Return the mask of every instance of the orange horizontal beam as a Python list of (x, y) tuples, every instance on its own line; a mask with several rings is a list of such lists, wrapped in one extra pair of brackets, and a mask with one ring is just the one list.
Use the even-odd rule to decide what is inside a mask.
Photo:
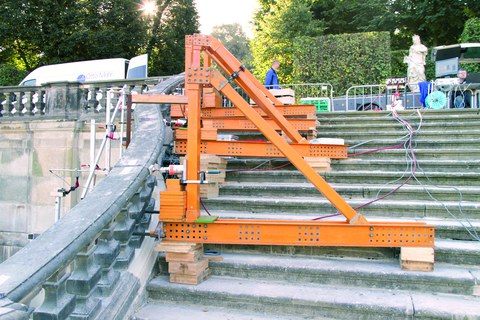
[(132, 103), (136, 103), (157, 104), (184, 104), (188, 103), (188, 99), (187, 96), (179, 95), (172, 95), (150, 94), (133, 94), (135, 95), (131, 95), (132, 99)]
[[(258, 131), (257, 126), (251, 121), (247, 119), (237, 119), (223, 118), (207, 119), (203, 118), (202, 122), (204, 128), (211, 128), (220, 130), (253, 131)], [(317, 120), (313, 119), (287, 119), (288, 121), (296, 130), (301, 131), (315, 130), (317, 126)], [(274, 121), (270, 119), (266, 119), (266, 123), (276, 130), (280, 131), (280, 127)]]
[(434, 247), (434, 227), (421, 223), (403, 223), (367, 222), (367, 224), (350, 224), (346, 222), (328, 222), (301, 220), (260, 220), (238, 219), (219, 219), (214, 222), (205, 224), (199, 223), (174, 222), (164, 221), (165, 241), (222, 244), (272, 245), (319, 246), (348, 246), (371, 247)]
[[(312, 105), (291, 105), (289, 106), (276, 106), (277, 110), (286, 117), (298, 117), (312, 119), (316, 118), (316, 107)], [(203, 119), (208, 118), (239, 117), (245, 118), (244, 114), (237, 108), (233, 107), (224, 107), (220, 108), (203, 108), (201, 111)], [(171, 109), (171, 118), (182, 118), (186, 117), (187, 105), (183, 104), (172, 104)], [(259, 107), (252, 107), (255, 111), (261, 115), (261, 116), (266, 117), (266, 113), (262, 111)]]
[[(200, 148), (201, 153), (209, 154), (213, 154), (221, 156), (260, 157), (285, 157), (276, 146), (269, 142), (259, 141), (212, 141), (202, 140)], [(334, 159), (347, 159), (347, 145), (341, 145), (309, 144), (299, 144), (291, 143), (290, 145), (301, 157), (328, 157)], [(181, 155), (187, 153), (187, 140), (176, 134), (175, 145), (175, 153)]]

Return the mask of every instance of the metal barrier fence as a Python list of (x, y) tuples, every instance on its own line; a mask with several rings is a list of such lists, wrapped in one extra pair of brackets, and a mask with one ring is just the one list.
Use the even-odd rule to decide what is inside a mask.
[[(333, 100), (334, 89), (332, 85), (328, 83), (308, 83), (306, 84), (279, 84), (278, 86), (283, 89), (292, 89), (294, 93), (295, 104), (300, 104), (302, 98), (316, 98), (325, 97), (329, 99), (331, 105)], [(235, 87), (236, 90), (246, 101), (250, 101), (250, 99), (246, 93), (239, 87)], [(233, 107), (233, 104), (225, 97), (223, 97), (223, 107)], [(267, 85), (267, 89), (269, 89)]]

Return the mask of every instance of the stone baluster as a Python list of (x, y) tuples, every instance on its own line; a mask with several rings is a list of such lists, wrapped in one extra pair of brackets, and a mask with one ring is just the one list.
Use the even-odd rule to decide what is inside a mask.
[(99, 312), (101, 305), (101, 300), (95, 295), (96, 291), (96, 287), (101, 277), (101, 268), (95, 261), (94, 253), (96, 248), (95, 242), (92, 242), (77, 254), (74, 263), (74, 270), (68, 279), (66, 283), (67, 292), (76, 296), (76, 306), (71, 315), (70, 316), (71, 319), (91, 319)]
[(4, 92), (2, 96), (2, 102), (0, 105), (0, 117), (10, 116), (9, 115), (9, 109), (12, 102), (12, 96), (10, 92)]
[(33, 102), (34, 94), (32, 91), (26, 91), (23, 98), (25, 102), (24, 105), (24, 112), (22, 112), (24, 115), (29, 116), (33, 116), (35, 115), (35, 111), (34, 110), (35, 106)]
[(90, 111), (97, 112), (97, 108), (99, 103), (96, 96), (97, 94), (97, 89), (95, 85), (93, 84), (91, 84), (90, 86), (89, 84), (87, 101), (88, 111)]
[(66, 319), (75, 308), (75, 296), (66, 292), (66, 282), (70, 274), (66, 271), (71, 267), (69, 265), (53, 274), (43, 285), (43, 289), (45, 290), (45, 298), (43, 304), (33, 312), (33, 320)]
[(22, 114), (23, 106), (22, 100), (23, 94), (23, 92), (16, 92), (14, 93), (15, 97), (15, 101), (11, 104), (10, 114), (11, 116), (15, 116), (24, 115)]
[(131, 237), (134, 231), (135, 225), (135, 221), (129, 217), (128, 211), (126, 209), (122, 209), (115, 219), (117, 223), (114, 230), (113, 236), (115, 240), (119, 241), (120, 245), (120, 252), (116, 260), (114, 267), (118, 270), (123, 270), (127, 268), (133, 258), (134, 254), (134, 248), (130, 244)]
[(101, 266), (102, 270), (101, 278), (97, 286), (97, 291), (100, 296), (107, 297), (111, 295), (113, 290), (118, 282), (120, 275), (119, 271), (114, 269), (114, 265), (120, 252), (120, 242), (112, 238), (116, 223), (115, 221), (110, 222), (101, 233), (97, 241), (96, 249), (94, 254), (96, 263)]
[(34, 104), (35, 106), (34, 111), (35, 109), (35, 114), (44, 115), (46, 112), (45, 108), (45, 104), (44, 99), (46, 98), (45, 95), (45, 90), (41, 89), (37, 89), (36, 93), (38, 98), (35, 102)]
[(101, 93), (99, 96), (98, 104), (97, 109), (96, 111), (99, 112), (104, 113), (106, 109), (106, 105), (108, 88), (106, 85), (102, 85), (99, 89), (99, 93), (100, 91)]

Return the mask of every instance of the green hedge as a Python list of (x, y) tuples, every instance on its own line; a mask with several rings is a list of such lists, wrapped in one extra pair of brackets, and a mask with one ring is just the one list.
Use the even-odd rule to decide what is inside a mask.
[(294, 68), (294, 82), (299, 83), (329, 83), (333, 85), (337, 95), (343, 95), (349, 87), (356, 85), (384, 83), (385, 79), (391, 76), (390, 41), (390, 36), (388, 32), (369, 32), (365, 33), (320, 36), (316, 38), (304, 37), (297, 38), (294, 44), (295, 51)]
[(0, 64), (0, 86), (15, 86), (19, 84), (19, 82), (29, 73), (26, 71), (20, 70), (13, 66), (5, 64)]

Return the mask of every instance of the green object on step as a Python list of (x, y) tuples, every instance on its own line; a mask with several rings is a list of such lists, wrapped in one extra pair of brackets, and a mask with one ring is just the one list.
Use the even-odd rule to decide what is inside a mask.
[(215, 222), (218, 218), (218, 216), (200, 216), (199, 218), (195, 220), (195, 223), (211, 223)]

